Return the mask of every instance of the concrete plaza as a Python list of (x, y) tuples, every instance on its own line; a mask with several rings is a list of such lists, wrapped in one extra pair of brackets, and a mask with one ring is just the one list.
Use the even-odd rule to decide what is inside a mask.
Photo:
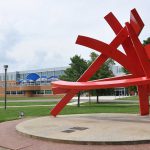
[(103, 113), (99, 113), (97, 114), (90, 114), (68, 115), (64, 115), (56, 117), (51, 116), (47, 117), (41, 117), (25, 121), (21, 123), (16, 126), (16, 130), (23, 134), (41, 139), (46, 140), (64, 143), (85, 144), (94, 144), (92, 145), (99, 144), (134, 144), (145, 143), (150, 142), (150, 117), (148, 116), (140, 116), (136, 114), (119, 114)]
[[(0, 124), (0, 150), (41, 150), (82, 150), (144, 150), (142, 149), (150, 150), (150, 144), (136, 144), (114, 145), (90, 145), (72, 144), (60, 143), (49, 141), (44, 140), (35, 138), (31, 138), (31, 137), (20, 134), (16, 131), (16, 126), (20, 123), (24, 122), (25, 121), (29, 119), (21, 119), (19, 120), (9, 121), (1, 123)], [(130, 129), (131, 132), (134, 129)], [(139, 127), (141, 124), (142, 123), (139, 123)], [(117, 128), (118, 126), (114, 127)], [(141, 129), (145, 130), (144, 128)], [(119, 134), (118, 132), (117, 134)]]

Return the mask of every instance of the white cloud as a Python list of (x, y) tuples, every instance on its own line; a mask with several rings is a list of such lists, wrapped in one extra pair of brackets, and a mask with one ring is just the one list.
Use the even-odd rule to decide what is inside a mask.
[(136, 8), (142, 17), (146, 25), (140, 37), (141, 41), (145, 39), (149, 36), (150, 30), (150, 22), (148, 13), (149, 11), (150, 1), (148, 0), (143, 1), (139, 0), (134, 1), (126, 0), (118, 1), (120, 0), (107, 0), (103, 1), (95, 0), (31, 0), (6, 0), (4, 1), (0, 0), (0, 61), (1, 65), (5, 64), (9, 64), (9, 70), (14, 71), (19, 70), (44, 68), (49, 67), (54, 67), (67, 66), (70, 62), (69, 58), (76, 54), (82, 55), (86, 60), (91, 50), (75, 44), (76, 39), (79, 33), (81, 35), (90, 36), (99, 39), (108, 43), (114, 38), (114, 34), (107, 23), (105, 21), (103, 17), (111, 11), (113, 12), (123, 25), (125, 22), (129, 20), (129, 16), (131, 8)]

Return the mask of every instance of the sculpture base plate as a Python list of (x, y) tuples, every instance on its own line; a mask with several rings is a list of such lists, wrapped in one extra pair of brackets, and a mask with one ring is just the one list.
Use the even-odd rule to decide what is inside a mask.
[(29, 136), (47, 140), (58, 142), (68, 143), (81, 144), (129, 144), (150, 143), (150, 116), (141, 116), (134, 114), (118, 114), (106, 113), (102, 113), (100, 114), (89, 114), (67, 115), (60, 115), (57, 117), (50, 116), (44, 117), (35, 118), (30, 120), (24, 121), (16, 126), (16, 130), (24, 134)]

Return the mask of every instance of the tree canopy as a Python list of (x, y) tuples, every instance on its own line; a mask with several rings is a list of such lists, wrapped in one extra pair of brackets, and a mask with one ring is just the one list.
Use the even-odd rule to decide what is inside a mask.
[[(71, 66), (64, 71), (64, 75), (60, 76), (61, 81), (62, 80), (69, 81), (77, 81), (84, 72), (93, 62), (98, 56), (99, 55), (94, 52), (93, 51), (90, 55), (90, 59), (86, 61), (85, 59), (81, 58), (81, 56), (76, 55), (71, 58), (70, 57), (71, 63), (69, 65)], [(112, 66), (114, 63), (115, 62), (111, 59), (108, 59), (99, 69), (93, 76), (90, 80), (94, 80), (99, 79), (106, 78), (114, 76), (112, 70)], [(103, 93), (111, 92), (112, 94), (112, 90), (108, 89), (102, 89), (98, 90), (94, 90), (90, 92), (93, 94), (93, 95)]]
[[(69, 81), (77, 81), (84, 72), (98, 56), (99, 55), (94, 52), (93, 51), (90, 55), (90, 60), (86, 61), (85, 59), (81, 58), (81, 56), (76, 55), (71, 58), (70, 57), (71, 63), (69, 65), (71, 66), (64, 71), (64, 75), (60, 76), (61, 81), (62, 80)], [(112, 70), (111, 72), (111, 67), (114, 63), (115, 62), (111, 59), (108, 59), (100, 68), (91, 79), (92, 80), (100, 79), (114, 76)]]
[[(111, 77), (115, 76), (114, 75), (112, 71), (112, 65), (114, 65), (115, 64), (113, 60), (112, 59), (108, 59), (99, 69), (94, 75), (91, 79), (92, 80), (101, 79)], [(90, 60), (88, 62), (88, 66), (90, 66), (95, 59), (99, 56), (97, 53), (93, 52), (90, 54)]]
[(61, 81), (62, 80), (69, 81), (77, 81), (79, 78), (84, 72), (88, 67), (87, 61), (82, 58), (81, 57), (81, 56), (76, 55), (74, 56), (71, 58), (70, 57), (71, 63), (69, 65), (71, 66), (64, 71), (64, 75), (60, 76)]
[(145, 45), (150, 44), (150, 37), (149, 37), (145, 40), (143, 40), (143, 45)]

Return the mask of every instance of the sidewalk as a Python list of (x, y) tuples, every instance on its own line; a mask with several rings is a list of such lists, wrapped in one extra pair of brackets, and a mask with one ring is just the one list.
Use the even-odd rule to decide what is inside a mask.
[[(123, 98), (128, 97), (130, 96), (99, 96), (99, 99), (102, 100), (114, 100), (118, 98)], [(96, 100), (97, 97), (96, 96), (92, 96), (88, 97), (87, 95), (87, 97), (83, 96), (79, 97), (84, 100), (85, 99), (89, 99), (90, 98), (92, 100)], [(75, 100), (79, 98), (77, 97), (72, 98)]]
[[(57, 102), (61, 100), (61, 98), (59, 99), (49, 99), (51, 100), (47, 99), (42, 99), (34, 100), (30, 99), (32, 100), (7, 100), (7, 102)], [(129, 96), (99, 96), (99, 100), (101, 101), (102, 100), (114, 100), (118, 98), (122, 98), (127, 97)], [(89, 99), (89, 97), (85, 97), (81, 96), (80, 98), (83, 102), (85, 100), (86, 101), (90, 100)], [(90, 98), (92, 101), (96, 101), (96, 96), (91, 96)], [(79, 98), (77, 97), (72, 97), (74, 98), (70, 101), (75, 101)], [(4, 100), (0, 100), (0, 102), (2, 102), (3, 104)]]

